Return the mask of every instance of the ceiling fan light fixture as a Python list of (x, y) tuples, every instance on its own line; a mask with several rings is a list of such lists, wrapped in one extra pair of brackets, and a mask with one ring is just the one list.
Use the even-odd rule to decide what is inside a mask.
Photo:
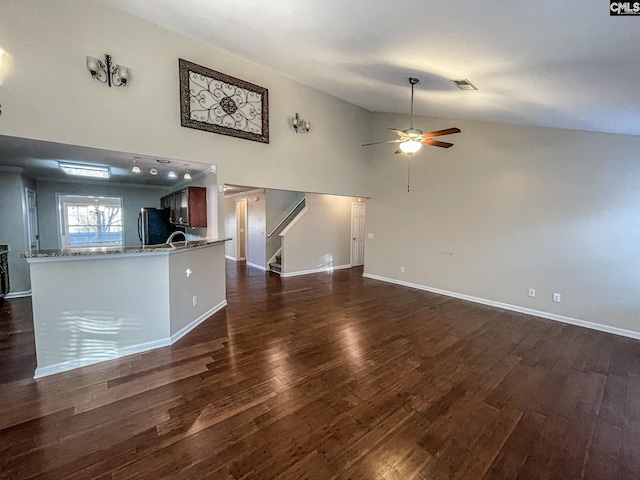
[(410, 155), (417, 152), (421, 149), (422, 145), (421, 142), (411, 139), (400, 143), (400, 145), (399, 146), (403, 153)]

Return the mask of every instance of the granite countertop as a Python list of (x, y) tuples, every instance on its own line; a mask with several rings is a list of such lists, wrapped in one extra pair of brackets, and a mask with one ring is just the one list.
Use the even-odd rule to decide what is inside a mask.
[(149, 246), (127, 247), (104, 247), (52, 250), (40, 250), (36, 252), (20, 254), (22, 258), (41, 258), (70, 257), (108, 255), (134, 254), (149, 253), (171, 253), (184, 250), (218, 244), (231, 239), (226, 237), (224, 238), (218, 238), (201, 240), (185, 242), (181, 241), (170, 244), (162, 244)]
[(8, 245), (0, 245), (0, 254), (8, 253)]

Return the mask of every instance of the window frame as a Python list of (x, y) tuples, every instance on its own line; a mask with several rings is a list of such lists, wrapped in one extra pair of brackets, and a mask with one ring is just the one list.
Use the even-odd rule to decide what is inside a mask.
[[(61, 249), (112, 248), (122, 248), (125, 244), (124, 211), (123, 198), (118, 196), (102, 196), (88, 195), (66, 194), (57, 194), (57, 207), (59, 219), (58, 226), (58, 241)], [(69, 243), (70, 229), (68, 211), (68, 207), (76, 206), (81, 207), (90, 207), (97, 204), (121, 209), (120, 210), (119, 217), (119, 223), (112, 226), (120, 228), (120, 242), (93, 242)], [(96, 228), (96, 235), (99, 233)], [(87, 225), (97, 227), (97, 225)]]

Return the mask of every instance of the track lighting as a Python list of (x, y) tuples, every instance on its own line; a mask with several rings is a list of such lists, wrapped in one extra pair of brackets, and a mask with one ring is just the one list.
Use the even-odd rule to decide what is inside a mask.
[[(133, 157), (133, 164), (131, 172), (135, 174), (141, 174), (143, 170), (153, 176), (160, 174), (164, 175), (166, 173), (167, 178), (173, 180), (179, 179), (181, 175), (184, 180), (190, 180), (193, 178), (190, 172), (190, 164), (185, 164), (175, 163), (169, 160), (161, 159), (156, 159), (154, 160), (137, 157)], [(149, 167), (149, 162), (153, 162), (150, 168)], [(181, 174), (183, 168), (185, 169), (183, 174)], [(171, 166), (172, 162), (175, 166)]]
[(130, 70), (126, 67), (118, 65), (112, 65), (112, 57), (108, 54), (104, 54), (105, 62), (102, 61), (90, 56), (86, 56), (86, 66), (93, 78), (109, 86), (126, 86), (127, 82), (130, 77)]

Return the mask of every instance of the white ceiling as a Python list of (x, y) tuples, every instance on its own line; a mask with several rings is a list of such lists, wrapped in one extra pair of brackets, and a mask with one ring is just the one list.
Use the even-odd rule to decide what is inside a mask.
[[(106, 3), (179, 33), (202, 41), (279, 72), (288, 77), (375, 112), (408, 113), (410, 96), (409, 75), (421, 78), (416, 90), (415, 114), (505, 123), (640, 135), (640, 89), (637, 84), (640, 77), (640, 16), (611, 17), (607, 0), (472, 1), (398, 0), (226, 0), (101, 0)], [(459, 91), (450, 80), (467, 78), (477, 86), (479, 91)]]
[[(188, 168), (192, 178), (211, 170), (211, 165), (194, 162), (186, 162), (158, 157), (152, 157), (85, 147), (0, 135), (0, 173), (3, 167), (15, 168), (36, 179), (64, 180), (78, 182), (119, 183), (171, 187), (184, 181), (183, 176)], [(58, 166), (59, 162), (105, 166), (109, 167), (111, 175), (109, 180), (90, 180), (67, 176)], [(138, 174), (131, 173), (135, 157), (142, 171)], [(167, 175), (172, 168), (177, 174), (177, 179), (170, 179)], [(150, 170), (153, 166), (158, 171), (157, 175), (151, 175)]]

